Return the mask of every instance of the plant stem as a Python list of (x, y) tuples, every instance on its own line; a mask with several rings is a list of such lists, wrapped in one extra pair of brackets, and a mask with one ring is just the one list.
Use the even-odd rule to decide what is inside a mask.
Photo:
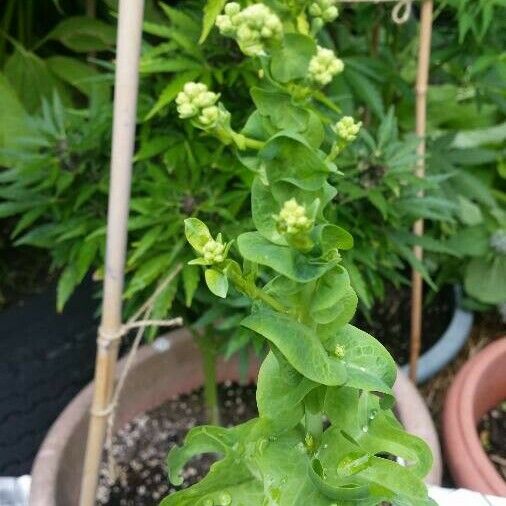
[(207, 331), (205, 334), (196, 340), (202, 355), (204, 376), (204, 395), (207, 417), (208, 422), (213, 425), (220, 425), (220, 420), (218, 402), (217, 380), (216, 373), (216, 350)]
[(305, 421), (306, 433), (311, 435), (314, 443), (314, 449), (318, 448), (320, 443), (323, 432), (323, 420), (322, 413), (318, 412), (314, 413), (306, 406), (305, 411)]
[(247, 148), (259, 150), (263, 148), (265, 144), (265, 142), (250, 138), (246, 137), (245, 137), (244, 141)]
[(233, 282), (237, 289), (252, 299), (258, 299), (263, 301), (277, 311), (283, 313), (287, 312), (286, 308), (274, 298), (266, 293), (255, 285), (253, 282), (247, 280), (232, 270), (226, 272), (226, 276)]

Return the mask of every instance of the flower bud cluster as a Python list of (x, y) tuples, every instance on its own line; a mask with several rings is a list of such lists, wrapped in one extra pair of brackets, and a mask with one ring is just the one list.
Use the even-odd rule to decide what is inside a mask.
[(498, 230), (491, 236), (490, 241), (490, 246), (498, 253), (502, 254), (506, 254), (506, 230)]
[(278, 215), (275, 216), (280, 232), (292, 235), (309, 231), (311, 228), (313, 223), (307, 216), (305, 207), (298, 204), (295, 198), (292, 198), (284, 203), (283, 207)]
[(225, 246), (218, 237), (218, 240), (210, 239), (208, 241), (204, 246), (202, 252), (203, 257), (206, 262), (213, 263), (218, 263), (222, 262), (225, 258)]
[(242, 10), (237, 2), (230, 2), (225, 7), (224, 14), (217, 17), (216, 24), (222, 34), (236, 39), (239, 46), (244, 53), (249, 56), (255, 56), (265, 54), (265, 44), (272, 40), (277, 40), (281, 39), (283, 31), (283, 26), (278, 16), (268, 7), (261, 3), (256, 3), (249, 6)]
[(337, 0), (316, 0), (309, 6), (309, 14), (315, 18), (321, 19), (323, 23), (327, 23), (333, 21), (338, 17), (339, 13), (337, 6)]
[(177, 95), (176, 100), (177, 108), (180, 118), (184, 119), (195, 118), (205, 127), (209, 127), (215, 125), (220, 116), (220, 109), (216, 104), (220, 96), (213, 92), (209, 91), (206, 85), (202, 83), (189, 82), (184, 85), (183, 90)]
[(344, 63), (338, 58), (336, 56), (332, 50), (318, 46), (316, 55), (312, 57), (309, 64), (308, 75), (309, 80), (315, 84), (323, 86), (328, 84), (332, 81), (333, 77), (344, 70)]
[(352, 142), (356, 139), (362, 125), (362, 122), (355, 122), (354, 118), (350, 116), (345, 116), (339, 120), (333, 128), (337, 135), (342, 139), (347, 142)]

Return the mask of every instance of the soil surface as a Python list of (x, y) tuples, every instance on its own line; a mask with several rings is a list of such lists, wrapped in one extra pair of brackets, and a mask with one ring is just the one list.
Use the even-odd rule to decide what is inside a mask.
[[(117, 477), (111, 488), (108, 483), (109, 470), (105, 459), (102, 466), (97, 505), (120, 506), (156, 506), (162, 498), (170, 493), (193, 484), (205, 475), (214, 458), (210, 455), (194, 458), (184, 470), (184, 484), (180, 488), (169, 485), (165, 465), (168, 452), (174, 445), (181, 444), (189, 429), (206, 423), (202, 389), (169, 401), (149, 412), (142, 414), (121, 428), (114, 437), (112, 451), (116, 462), (115, 471)], [(219, 386), (219, 399), (223, 426), (233, 426), (257, 416), (255, 397), (256, 387), (252, 385), (245, 386), (227, 383)]]
[(500, 474), (506, 481), (506, 399), (501, 404), (487, 413), (482, 419), (479, 424), (478, 429), (481, 441), (484, 448), (490, 459)]
[[(410, 321), (411, 292), (409, 287), (396, 288), (390, 287), (386, 292), (384, 300), (376, 304), (367, 318), (361, 314), (357, 314), (355, 325), (371, 334), (385, 346), (395, 359), (397, 363), (402, 365), (407, 363), (409, 359)], [(450, 323), (454, 310), (454, 301), (453, 288), (449, 286), (444, 288), (433, 297), (429, 296), (428, 288), (424, 286), (426, 302), (423, 309), (422, 338), (422, 353), (428, 350), (442, 335)]]

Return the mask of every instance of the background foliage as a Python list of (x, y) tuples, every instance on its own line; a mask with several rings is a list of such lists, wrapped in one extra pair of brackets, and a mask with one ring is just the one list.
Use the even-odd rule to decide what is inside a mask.
[[(334, 208), (335, 221), (356, 231), (355, 248), (345, 259), (364, 311), (382, 298), (387, 284), (407, 285), (409, 266), (415, 265), (433, 288), (455, 281), (464, 283), (471, 305), (480, 310), (505, 301), (505, 254), (490, 247), (491, 236), (506, 228), (504, 216), (505, 194), (504, 143), (506, 132), (504, 83), (506, 76), (503, 0), (473, 2), (450, 0), (437, 2), (429, 96), (429, 177), (423, 183), (411, 176), (410, 169), (415, 160), (413, 139), (414, 81), (417, 44), (417, 16), (399, 28), (391, 23), (388, 7), (372, 5), (342, 6), (338, 29), (331, 24), (321, 38), (345, 60), (345, 72), (330, 85), (329, 94), (337, 115), (358, 110), (366, 128), (358, 142), (347, 152), (339, 168), (344, 174)], [(54, 272), (59, 275), (59, 308), (87, 273), (101, 277), (108, 176), (114, 36), (114, 2), (23, 2), (8, 0), (2, 16), (0, 95), (3, 119), (0, 129), (0, 164), (0, 216), (4, 224), (3, 248), (15, 244), (47, 248)], [(223, 226), (232, 235), (248, 225), (248, 175), (240, 165), (227, 157), (212, 140), (205, 140), (173, 123), (173, 101), (184, 81), (198, 78), (223, 94), (238, 123), (250, 112), (244, 92), (258, 77), (234, 45), (210, 32), (209, 44), (199, 46), (202, 2), (192, 0), (174, 8), (148, 1), (143, 48), (139, 124), (130, 227), (130, 249), (128, 262), (127, 311), (131, 310), (177, 262), (185, 262), (189, 252), (179, 241), (181, 217), (192, 216)], [(183, 287), (182, 308), (196, 294), (203, 304), (197, 311), (205, 325), (228, 308), (212, 306), (209, 318), (203, 316), (210, 303), (200, 291), (197, 273), (187, 268), (168, 288), (156, 311), (159, 317), (169, 312), (179, 287)], [(424, 265), (418, 265), (409, 248), (416, 242), (409, 229), (417, 217), (426, 218), (429, 232), (422, 242), (428, 252)], [(424, 199), (414, 198), (421, 187), (427, 192)], [(35, 23), (43, 9), (44, 23)]]

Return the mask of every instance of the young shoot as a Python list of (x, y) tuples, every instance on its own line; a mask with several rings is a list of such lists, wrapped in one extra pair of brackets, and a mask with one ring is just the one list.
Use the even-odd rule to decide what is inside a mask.
[[(197, 256), (192, 262), (204, 269), (207, 286), (216, 296), (227, 297), (231, 286), (252, 300), (251, 313), (240, 322), (246, 333), (265, 339), (269, 350), (260, 367), (256, 397), (259, 417), (232, 428), (209, 426), (192, 428), (181, 447), (172, 448), (168, 457), (169, 477), (174, 486), (182, 484), (182, 469), (193, 456), (202, 453), (218, 453), (219, 459), (200, 482), (163, 499), (162, 506), (375, 506), (383, 502), (406, 506), (434, 506), (423, 482), (433, 463), (429, 448), (422, 440), (405, 432), (391, 411), (394, 401), (392, 389), (397, 371), (394, 360), (376, 339), (351, 324), (358, 303), (339, 252), (353, 247), (352, 234), (327, 220), (328, 208), (338, 192), (328, 181), (331, 175), (334, 182), (339, 174), (333, 160), (358, 136), (361, 124), (348, 116), (335, 123), (335, 112), (321, 106), (321, 89), (343, 71), (343, 64), (330, 49), (318, 46), (307, 20), (316, 18), (329, 23), (338, 15), (333, 1), (302, 2), (290, 0), (253, 4), (229, 3), (215, 21), (222, 35), (234, 38), (243, 53), (252, 58), (262, 76), (261, 85), (250, 90), (253, 111), (240, 131), (230, 128), (230, 117), (220, 119), (220, 113), (203, 113), (208, 108), (227, 109), (218, 100), (218, 94), (195, 82), (185, 86), (177, 101), (180, 117), (224, 143), (252, 173), (251, 200), (253, 230), (224, 241), (219, 234), (215, 240), (206, 224), (193, 217), (185, 221), (186, 235)], [(386, 454), (395, 455), (397, 461), (382, 457)]]

